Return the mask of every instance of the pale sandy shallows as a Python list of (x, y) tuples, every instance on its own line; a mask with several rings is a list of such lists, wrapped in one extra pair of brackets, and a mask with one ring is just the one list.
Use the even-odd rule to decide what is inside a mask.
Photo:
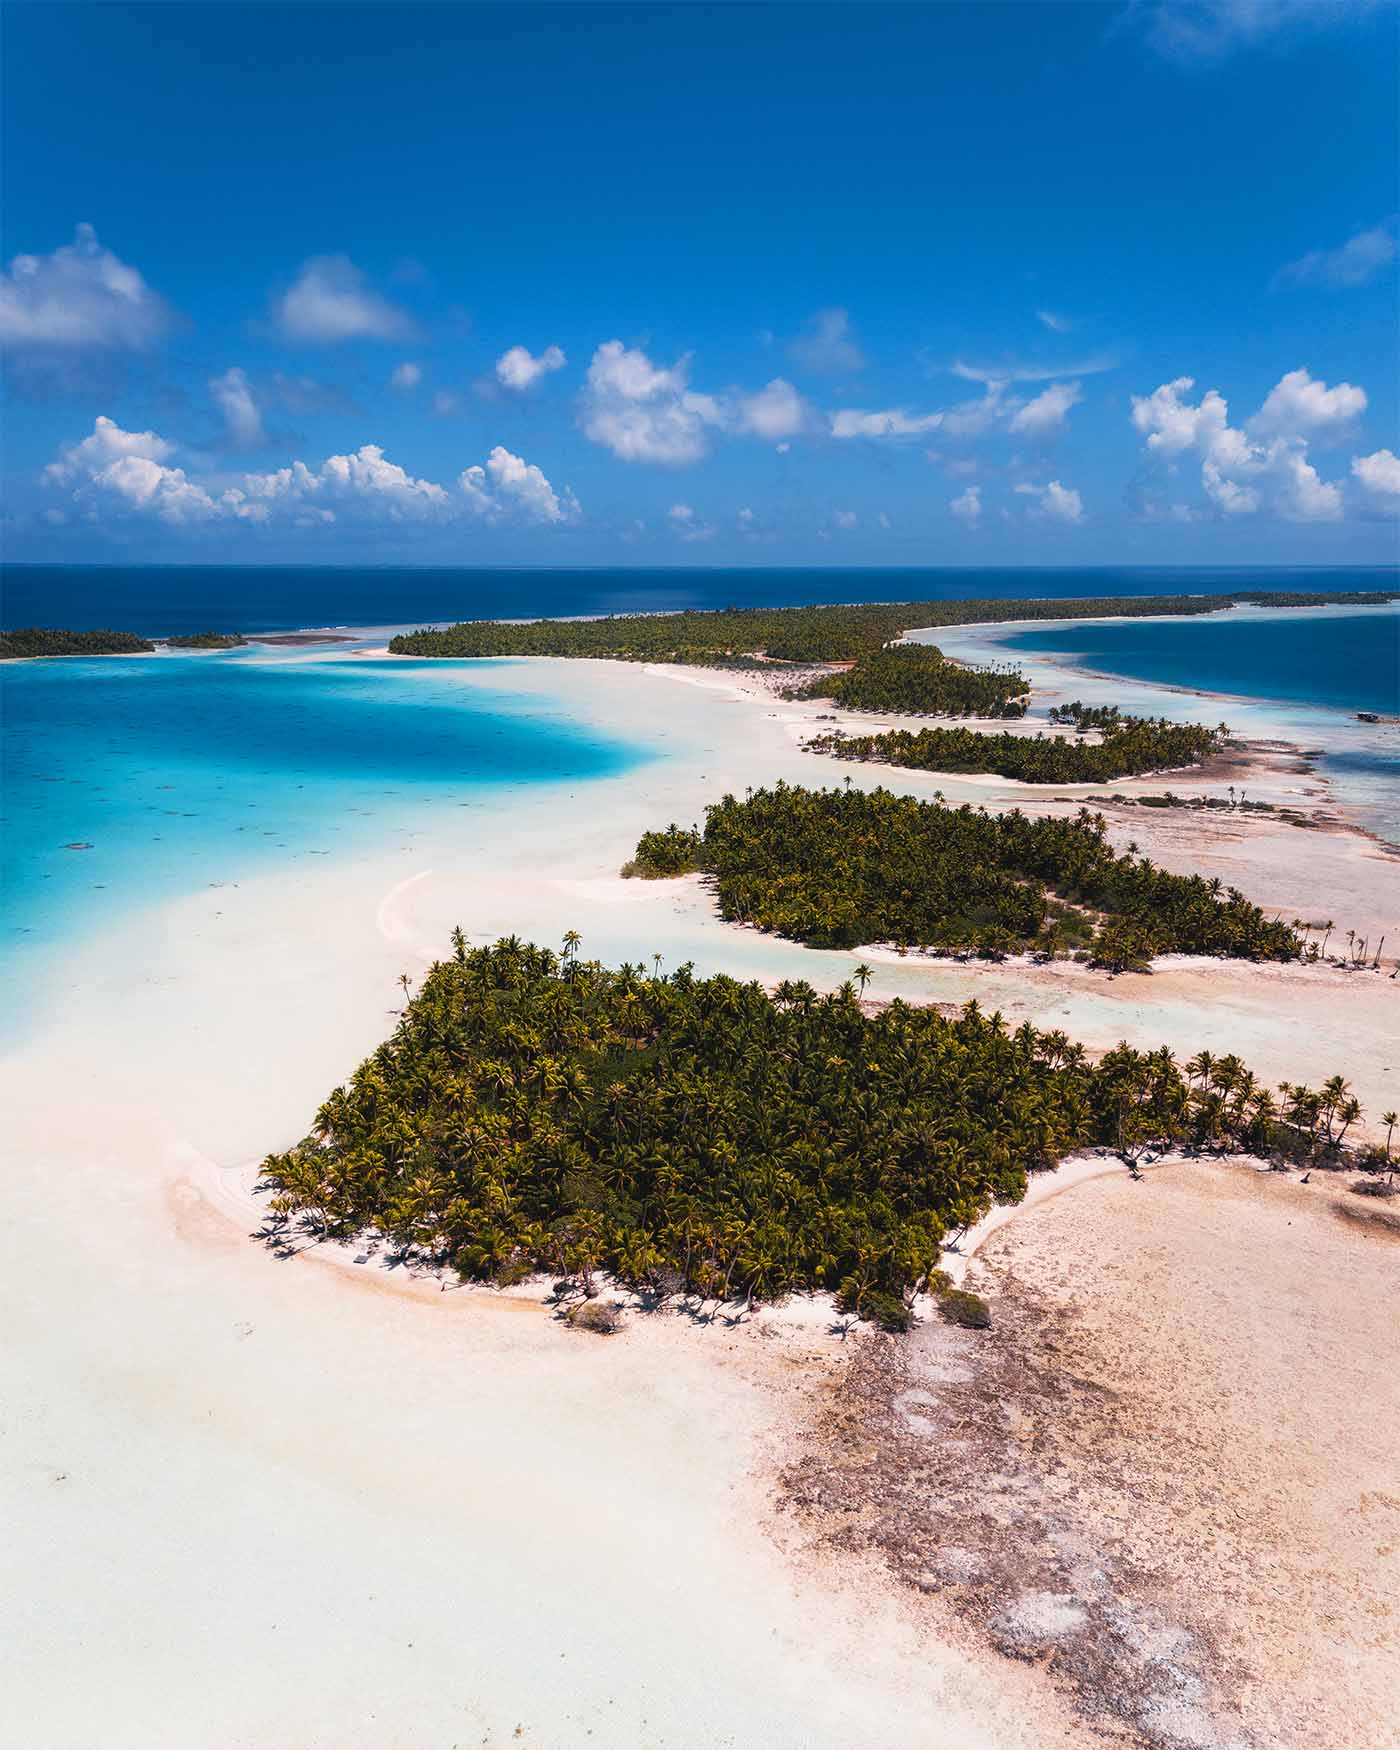
[[(719, 791), (772, 777), (831, 782), (842, 769), (800, 752), (793, 733), (814, 714), (629, 668), (541, 663), (463, 675), (461, 685), (537, 692), (563, 710), (654, 737), (669, 757), (580, 793), (539, 791), (468, 811), (428, 839), (386, 828), (381, 850), (357, 864), (314, 859), (151, 911), (120, 935), (86, 941), (38, 991), (31, 1040), (0, 1068), (8, 1206), (0, 1280), (4, 1422), (0, 1731), (7, 1742), (64, 1747), (96, 1735), (104, 1745), (852, 1745), (1042, 1746), (1079, 1737), (1071, 1706), (1033, 1667), (1000, 1659), (936, 1602), (909, 1599), (866, 1559), (803, 1555), (796, 1522), (770, 1523), (771, 1480), (840, 1353), (661, 1324), (603, 1343), (564, 1333), (542, 1312), (463, 1295), (396, 1291), (316, 1264), (271, 1260), (201, 1187), (301, 1135), (321, 1098), (393, 1026), (397, 978), (441, 952), (449, 927), (552, 941), (577, 926), (590, 953), (835, 984), (855, 962), (720, 926), (694, 884), (619, 884), (615, 872), (644, 826), (694, 818)], [(1236, 1050), (1270, 1079), (1348, 1069), (1371, 1104), (1394, 1082), (1393, 984), (1332, 973), (1220, 967), (1110, 982), (1020, 970), (880, 964), (870, 995), (986, 1001), (1104, 1045), (1129, 1035)], [(1175, 821), (1155, 830), (1175, 859), (1222, 866), (1259, 900), (1272, 871), (1306, 896), (1306, 858), (1334, 890), (1383, 911), (1372, 877), (1393, 872), (1364, 840), (1234, 826), (1193, 847)]]
[(1202, 1745), (1372, 1750), (1400, 1738), (1400, 1481), (1396, 1461), (1400, 1383), (1381, 1357), (1400, 1265), (1400, 1228), (1356, 1227), (1338, 1209), (1375, 1210), (1324, 1175), (1305, 1184), (1244, 1165), (1182, 1160), (1152, 1168), (1136, 1183), (1122, 1169), (1031, 1204), (989, 1237), (966, 1275), (994, 1310), (989, 1333), (928, 1326), (903, 1345), (871, 1349), (833, 1387), (787, 1478), (794, 1496), (839, 1545), (880, 1551), (911, 1593), (954, 1608), (1009, 1652), (1042, 1665), (1075, 1697), (1087, 1724), (1163, 1750)]

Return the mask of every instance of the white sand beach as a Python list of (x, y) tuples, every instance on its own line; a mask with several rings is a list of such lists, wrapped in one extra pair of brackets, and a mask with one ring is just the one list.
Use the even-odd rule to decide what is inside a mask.
[[(300, 860), (160, 905), (75, 949), (30, 1002), (33, 1026), (0, 1067), (10, 1200), (3, 1296), (6, 1538), (0, 1637), (9, 1649), (0, 1720), (6, 1742), (57, 1750), (94, 1735), (110, 1746), (720, 1745), (792, 1747), (898, 1742), (1001, 1750), (1089, 1741), (1069, 1698), (1038, 1666), (1003, 1658), (951, 1607), (906, 1593), (873, 1555), (833, 1551), (775, 1511), (774, 1481), (815, 1401), (847, 1363), (840, 1342), (794, 1342), (659, 1319), (605, 1343), (567, 1331), (539, 1307), (271, 1257), (208, 1186), (304, 1135), (318, 1103), (394, 1025), (400, 974), (418, 975), (459, 923), (474, 943), (511, 933), (552, 944), (574, 927), (588, 956), (838, 985), (862, 955), (821, 953), (719, 923), (699, 882), (622, 882), (617, 873), (644, 828), (698, 819), (708, 799), (770, 780), (870, 784), (1028, 805), (1021, 787), (848, 765), (801, 750), (819, 708), (778, 703), (755, 684), (623, 665), (537, 661), (461, 670), (461, 686), (538, 694), (564, 715), (650, 740), (662, 757), (622, 777), (518, 792), (456, 814), (426, 839), (387, 830), (373, 856)], [(1117, 1041), (1236, 1052), (1267, 1081), (1347, 1074), (1372, 1118), (1394, 1099), (1400, 1008), (1389, 952), (1383, 972), (1182, 962), (1114, 979), (1076, 967), (977, 966), (871, 954), (871, 997), (993, 1006), (1106, 1048)], [(1132, 814), (1109, 828), (1169, 867), (1217, 872), (1265, 907), (1376, 933), (1399, 923), (1394, 857), (1358, 831), (1291, 828), (1269, 818)], [(1306, 774), (1260, 770), (1250, 794), (1339, 811)]]

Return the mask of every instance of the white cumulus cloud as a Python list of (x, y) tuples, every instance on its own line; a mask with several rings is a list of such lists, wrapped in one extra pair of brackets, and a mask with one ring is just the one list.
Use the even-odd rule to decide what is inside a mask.
[(640, 348), (627, 348), (619, 339), (598, 346), (591, 361), (580, 405), (581, 425), (585, 435), (623, 460), (675, 464), (697, 461), (709, 452), (711, 432), (724, 424), (724, 411), (718, 400), (688, 389), (688, 358), (682, 357), (672, 368), (657, 367)]
[(285, 339), (329, 345), (359, 339), (390, 340), (402, 338), (412, 332), (412, 324), (402, 311), (370, 288), (362, 271), (344, 254), (313, 257), (304, 262), (292, 286), (274, 302), (274, 317)]
[(1260, 435), (1310, 435), (1347, 425), (1365, 411), (1368, 397), (1360, 387), (1344, 382), (1329, 388), (1325, 382), (1313, 378), (1305, 367), (1284, 374), (1249, 423), (1249, 430)]
[(963, 492), (951, 500), (948, 507), (951, 514), (970, 528), (979, 525), (983, 510), (981, 499), (981, 489), (975, 485), (969, 485)]
[(1083, 501), (1078, 491), (1063, 487), (1059, 481), (1053, 479), (1046, 486), (1042, 503), (1046, 514), (1058, 520), (1070, 523), (1078, 523), (1083, 517)]
[(1387, 447), (1368, 455), (1355, 457), (1350, 464), (1350, 472), (1368, 491), (1381, 495), (1400, 496), (1400, 459)]
[(149, 345), (167, 329), (173, 317), (168, 305), (147, 285), (139, 271), (101, 245), (91, 224), (78, 224), (73, 241), (46, 255), (16, 255), (0, 278), (0, 343), (13, 349), (117, 347), (140, 348)]
[(737, 397), (736, 424), (739, 431), (768, 440), (789, 438), (811, 428), (816, 420), (812, 409), (794, 385), (782, 378), (775, 378), (762, 389), (751, 395)]
[(381, 446), (367, 443), (354, 452), (329, 456), (315, 471), (300, 461), (273, 472), (245, 476), (244, 485), (250, 497), (267, 505), (289, 508), (304, 504), (333, 514), (341, 508), (390, 522), (437, 521), (450, 519), (454, 509), (452, 497), (444, 486), (409, 474), (402, 466), (387, 459)]
[(1214, 389), (1207, 392), (1198, 405), (1192, 405), (1183, 398), (1194, 389), (1194, 379), (1183, 376), (1160, 386), (1147, 397), (1133, 396), (1131, 418), (1135, 427), (1146, 435), (1147, 449), (1165, 455), (1175, 455), (1195, 447), (1205, 447), (1214, 435), (1228, 424), (1228, 407), (1223, 397)]
[(153, 432), (128, 432), (106, 416), (97, 416), (91, 435), (62, 449), (58, 458), (44, 469), (43, 478), (47, 484), (74, 487), (72, 498), (95, 512), (105, 503), (121, 510), (144, 513), (172, 525), (186, 525), (229, 515), (248, 516), (243, 494), (234, 488), (215, 497), (203, 485), (189, 479), (183, 469), (166, 465), (176, 446)]
[(390, 386), (399, 391), (411, 391), (421, 384), (423, 376), (422, 365), (412, 361), (404, 361), (395, 367), (390, 377)]
[(1069, 410), (1083, 399), (1081, 385), (1076, 381), (1054, 383), (1018, 409), (1010, 419), (1009, 428), (1011, 432), (1037, 437), (1046, 436), (1063, 428)]
[(460, 477), (459, 486), (475, 510), (492, 517), (517, 509), (533, 520), (554, 524), (575, 520), (582, 509), (569, 487), (557, 494), (541, 469), (498, 445), (491, 452), (485, 465), (468, 468)]
[(1182, 377), (1160, 386), (1146, 397), (1132, 397), (1132, 423), (1145, 436), (1148, 455), (1169, 466), (1189, 453), (1200, 457), (1202, 487), (1220, 515), (1248, 516), (1266, 508), (1289, 521), (1331, 521), (1342, 514), (1342, 493), (1336, 485), (1323, 481), (1306, 454), (1310, 435), (1343, 429), (1366, 405), (1365, 391), (1346, 383), (1330, 388), (1301, 368), (1282, 377), (1244, 429), (1230, 425), (1227, 401), (1216, 388), (1207, 391), (1196, 404), (1186, 399), (1194, 389), (1193, 379)]
[(225, 421), (228, 443), (233, 448), (248, 450), (260, 448), (267, 442), (261, 416), (245, 371), (236, 366), (209, 382), (210, 393)]
[(558, 345), (550, 345), (538, 356), (533, 355), (523, 346), (517, 345), (510, 348), (496, 361), (495, 374), (498, 381), (507, 388), (523, 391), (532, 387), (546, 375), (564, 367), (567, 361), (565, 353)]
[(1043, 485), (1026, 483), (1017, 484), (1014, 489), (1017, 493), (1035, 497), (1038, 501), (1040, 514), (1052, 520), (1068, 524), (1077, 524), (1083, 519), (1083, 502), (1079, 492), (1064, 486), (1057, 480), (1052, 480)]
[(65, 484), (81, 477), (93, 477), (112, 462), (132, 455), (161, 463), (173, 452), (175, 445), (151, 431), (126, 432), (107, 416), (97, 416), (92, 434), (76, 443), (62, 447), (59, 457), (44, 469), (44, 479), (50, 483)]
[(557, 493), (540, 469), (497, 445), (484, 465), (465, 469), (455, 490), (415, 475), (387, 457), (380, 445), (366, 444), (353, 452), (328, 456), (317, 468), (298, 460), (280, 469), (200, 481), (168, 463), (177, 446), (153, 432), (127, 432), (105, 417), (98, 417), (91, 435), (64, 448), (43, 473), (46, 484), (73, 488), (72, 497), (94, 516), (106, 509), (150, 515), (175, 526), (227, 519), (256, 522), (286, 519), (299, 526), (333, 523), (343, 518), (379, 524), (444, 523), (466, 517), (495, 521), (514, 516), (548, 525), (568, 524), (582, 514), (578, 502), (568, 487)]

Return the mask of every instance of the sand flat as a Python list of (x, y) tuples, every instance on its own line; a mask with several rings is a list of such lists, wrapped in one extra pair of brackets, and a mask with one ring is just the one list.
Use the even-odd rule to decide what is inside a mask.
[(1337, 1178), (1266, 1174), (1245, 1165), (1196, 1160), (1158, 1165), (1135, 1183), (1121, 1167), (1036, 1202), (996, 1229), (971, 1263), (965, 1281), (990, 1302), (994, 1324), (985, 1334), (927, 1325), (900, 1349), (876, 1339), (830, 1391), (788, 1480), (804, 1522), (842, 1547), (879, 1550), (909, 1591), (956, 1608), (995, 1645), (1044, 1667), (1096, 1729), (1162, 1750), (1239, 1745), (1372, 1749), (1400, 1735), (1400, 1480), (1396, 1464), (1400, 1386), (1380, 1357), (1391, 1314), (1400, 1245), (1393, 1234), (1362, 1236), (1336, 1216)]
[[(11, 1216), (0, 1292), (7, 1405), (4, 1642), (12, 1650), (0, 1710), (7, 1740), (65, 1748), (99, 1721), (110, 1745), (550, 1743), (814, 1745), (873, 1741), (1036, 1747), (1077, 1738), (1070, 1700), (1033, 1668), (1004, 1660), (955, 1613), (909, 1597), (859, 1552), (834, 1558), (767, 1511), (813, 1391), (839, 1361), (677, 1325), (650, 1326), (594, 1348), (535, 1309), (355, 1281), (308, 1258), (274, 1261), (191, 1171), (198, 1156), (231, 1173), (302, 1135), (319, 1101), (394, 1026), (398, 980), (441, 953), (456, 922), (477, 941), (512, 932), (547, 943), (578, 927), (587, 953), (837, 985), (857, 961), (721, 925), (698, 883), (619, 883), (616, 873), (644, 827), (697, 818), (706, 800), (754, 781), (839, 782), (844, 768), (796, 746), (793, 709), (728, 679), (687, 686), (627, 664), (539, 662), (463, 673), (462, 686), (533, 691), (569, 715), (656, 739), (663, 760), (568, 792), (506, 794), (445, 824), (431, 842), (387, 832), (373, 857), (310, 860), (138, 912), (123, 930), (87, 939), (33, 992), (30, 1034), (0, 1067)], [(1344, 1068), (1369, 1102), (1392, 1087), (1394, 985), (1379, 976), (1213, 964), (1115, 980), (1058, 970), (880, 962), (869, 995), (991, 1003), (1108, 1045), (1120, 1037), (1235, 1051), (1266, 1074), (1301, 1079)], [(1298, 883), (1355, 859), (1355, 834), (1241, 836), (1250, 897), (1279, 870)], [(919, 776), (863, 767), (854, 780), (919, 789)], [(1385, 869), (1356, 857), (1358, 896)]]

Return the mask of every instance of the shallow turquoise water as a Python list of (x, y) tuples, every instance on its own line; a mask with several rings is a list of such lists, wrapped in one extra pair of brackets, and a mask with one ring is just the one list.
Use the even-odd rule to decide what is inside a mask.
[[(1103, 675), (1099, 688), (1112, 688), (1114, 677), (1157, 687), (1232, 695), (1257, 704), (1252, 712), (1223, 702), (1202, 712), (1201, 703), (1160, 694), (1154, 707), (1170, 717), (1223, 717), (1249, 734), (1249, 720), (1260, 710), (1284, 721), (1286, 737), (1313, 752), (1319, 771), (1335, 782), (1337, 797), (1354, 810), (1358, 821), (1392, 844), (1400, 844), (1400, 728), (1393, 720), (1373, 725), (1357, 721), (1360, 710), (1400, 717), (1400, 606), (1353, 612), (1258, 614), (1244, 610), (1192, 620), (1152, 620), (1035, 627), (994, 638), (998, 654), (1038, 656)], [(1061, 685), (1073, 693), (1074, 676), (1060, 676)]]
[(397, 830), (418, 831), (430, 811), (517, 787), (609, 777), (651, 756), (639, 747), (574, 727), (535, 698), (464, 686), (457, 669), (410, 662), (276, 660), (242, 654), (47, 661), (8, 665), (3, 669), (5, 748), (0, 940), (7, 952), (47, 945), (120, 924), (127, 908), (291, 861), (371, 845)]
[(1070, 656), (1081, 666), (1156, 684), (1336, 708), (1393, 714), (1400, 712), (1400, 608), (1368, 612), (1258, 616), (1245, 612), (1188, 619), (1103, 622), (1030, 629), (1002, 640), (1008, 649)]

